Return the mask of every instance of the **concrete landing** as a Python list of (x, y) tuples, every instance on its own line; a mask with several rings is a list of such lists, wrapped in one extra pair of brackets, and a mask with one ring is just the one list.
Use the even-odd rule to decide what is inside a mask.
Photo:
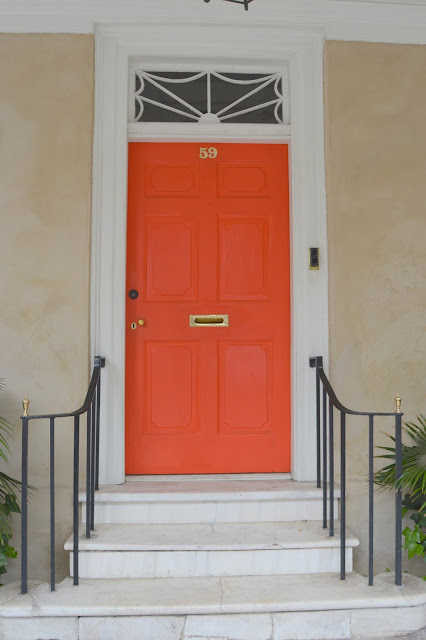
[(274, 576), (210, 578), (103, 580), (82, 580), (79, 587), (73, 587), (70, 578), (62, 582), (53, 594), (45, 584), (34, 585), (29, 594), (22, 596), (18, 594), (18, 585), (9, 585), (0, 590), (0, 637), (4, 640), (119, 640), (243, 640), (325, 640), (391, 637), (426, 627), (426, 582), (405, 574), (403, 587), (395, 587), (392, 573), (376, 575), (374, 587), (368, 587), (366, 578), (353, 573), (343, 582), (335, 575)]

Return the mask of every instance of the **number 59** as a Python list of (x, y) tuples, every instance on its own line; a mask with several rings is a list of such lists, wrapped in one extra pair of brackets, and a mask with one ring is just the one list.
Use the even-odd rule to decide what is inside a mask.
[(203, 147), (205, 148), (200, 148), (200, 152), (199, 156), (201, 159), (205, 159), (210, 158), (212, 159), (217, 157), (218, 153), (217, 149), (214, 147)]

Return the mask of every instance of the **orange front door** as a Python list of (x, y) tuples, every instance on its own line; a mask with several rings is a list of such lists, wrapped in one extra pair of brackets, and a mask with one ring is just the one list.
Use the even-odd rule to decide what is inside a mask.
[[(290, 471), (290, 328), (288, 179), (287, 145), (130, 143), (129, 148), (127, 268), (127, 292), (138, 291), (137, 298), (127, 297), (126, 348), (126, 474), (149, 474), (272, 472)], [(220, 325), (197, 324), (204, 315), (227, 316)]]

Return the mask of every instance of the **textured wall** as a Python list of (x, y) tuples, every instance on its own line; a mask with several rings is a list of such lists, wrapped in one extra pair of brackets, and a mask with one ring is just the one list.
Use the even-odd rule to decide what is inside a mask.
[[(392, 410), (394, 393), (401, 392), (407, 420), (426, 408), (424, 384), (425, 253), (426, 223), (426, 153), (426, 47), (414, 46), (328, 42), (325, 47), (326, 159), (329, 238), (331, 377), (342, 400), (352, 407)], [(0, 375), (6, 378), (7, 389), (0, 393), (0, 413), (17, 425), (9, 469), (14, 476), (20, 473), (19, 415), (23, 394), (30, 395), (31, 413), (74, 409), (82, 399), (88, 381), (89, 353), (88, 325), (91, 161), (93, 119), (93, 40), (91, 36), (59, 35), (0, 35), (0, 258), (1, 262)], [(31, 425), (31, 450), (30, 481), (39, 488), (30, 505), (31, 578), (48, 578), (47, 425)], [(350, 479), (348, 502), (350, 526), (363, 542), (357, 555), (359, 569), (366, 569), (366, 424), (350, 421), (348, 470)], [(58, 428), (57, 493), (58, 526), (57, 531), (58, 558), (62, 574), (67, 573), (66, 556), (59, 551), (70, 530), (71, 496), (70, 424)], [(391, 566), (393, 550), (392, 529), (389, 525), (394, 500), (388, 494), (377, 495), (376, 571)], [(384, 443), (386, 426), (379, 425), (378, 440)], [(11, 562), (8, 580), (17, 577), (15, 563)]]
[[(16, 425), (9, 470), (12, 475), (20, 476), (20, 436), (19, 419), (22, 397), (27, 393), (31, 401), (31, 413), (74, 410), (81, 402), (87, 389), (89, 358), (89, 262), (94, 63), (93, 58), (93, 37), (84, 35), (4, 35), (0, 36), (0, 259), (1, 263), (0, 296), (2, 307), (0, 318), (0, 376), (5, 378), (7, 387), (0, 395), (0, 413)], [(48, 425), (30, 422), (30, 482), (38, 488), (29, 509), (30, 577), (48, 578)], [(57, 430), (57, 535), (59, 574), (67, 573), (66, 557), (61, 547), (70, 530), (72, 468), (71, 461), (72, 442), (70, 424), (63, 424)], [(7, 580), (17, 578), (16, 562), (11, 562)], [(20, 544), (17, 535), (13, 543)]]
[[(393, 411), (396, 391), (402, 395), (405, 419), (413, 420), (419, 411), (426, 412), (425, 373), (426, 264), (425, 257), (426, 223), (426, 47), (348, 42), (327, 42), (325, 46), (325, 126), (329, 253), (331, 378), (343, 403), (355, 409)], [(349, 422), (349, 525), (363, 543), (357, 555), (359, 569), (366, 569), (366, 516), (367, 426), (358, 419)], [(376, 571), (392, 567), (393, 537), (391, 520), (394, 501), (390, 494), (377, 494)], [(387, 442), (384, 432), (390, 430), (390, 423), (378, 423), (377, 440), (381, 443)], [(409, 567), (425, 573), (424, 564)]]

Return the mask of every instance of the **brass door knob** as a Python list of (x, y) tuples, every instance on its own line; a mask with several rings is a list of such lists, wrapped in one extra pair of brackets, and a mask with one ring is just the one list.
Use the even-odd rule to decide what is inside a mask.
[(139, 326), (143, 326), (145, 323), (145, 321), (141, 319), (139, 320), (138, 321)]

